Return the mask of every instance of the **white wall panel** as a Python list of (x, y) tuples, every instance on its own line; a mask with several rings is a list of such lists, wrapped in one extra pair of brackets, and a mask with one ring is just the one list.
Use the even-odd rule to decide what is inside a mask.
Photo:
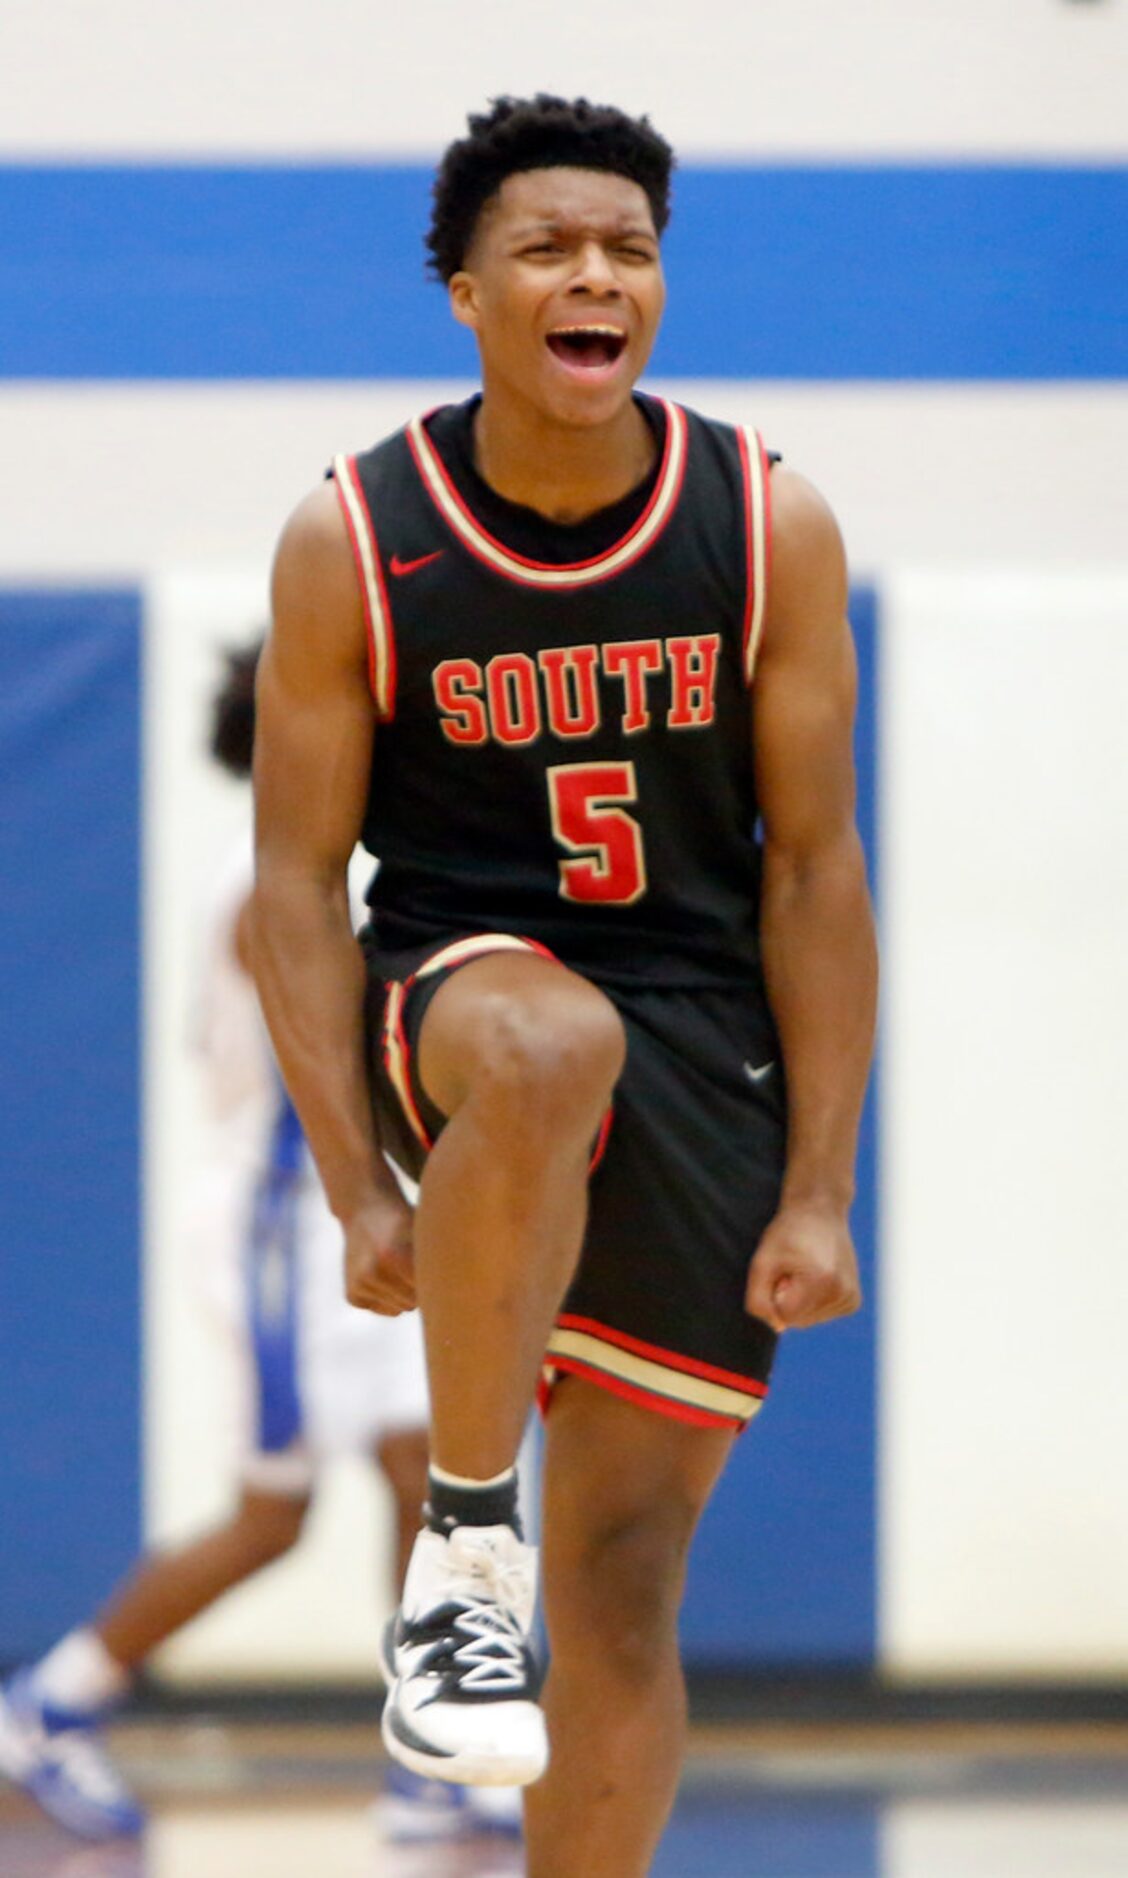
[(1123, 1677), (1128, 1671), (1128, 1394), (1124, 1379), (1124, 1327), (1128, 1317), (1128, 1233), (1124, 1212), (1124, 1143), (1128, 1133), (1128, 761), (1128, 569), (1119, 576), (904, 574), (887, 587), (882, 858), (886, 947), (884, 1110), (882, 1529), (881, 1597), (884, 1662), (899, 1675), (1032, 1674)]
[[(266, 567), (282, 520), (337, 450), (362, 448), (431, 402), (463, 395), (468, 386), (412, 381), (350, 384), (0, 385), (0, 432), (9, 469), (0, 517), (0, 572), (11, 576), (64, 577), (134, 575), (151, 567), (232, 563)], [(1128, 386), (812, 385), (698, 380), (660, 386), (712, 415), (756, 423), (788, 459), (820, 484), (840, 515), (854, 565), (861, 573), (912, 562), (1070, 566), (1122, 562), (1128, 509)]]
[(431, 155), (460, 131), (467, 110), (504, 91), (582, 92), (649, 112), (685, 153), (732, 156), (960, 154), (1102, 156), (1125, 154), (1128, 11), (1113, 0), (944, 0), (796, 0), (773, 6), (709, 0), (666, 8), (577, 0), (559, 15), (516, 0), (420, 0), (408, 8), (377, 0), (248, 0), (236, 7), (223, 0), (99, 0), (8, 0), (0, 15), (0, 153), (79, 157), (178, 155)]
[[(222, 648), (246, 643), (266, 614), (265, 568), (196, 566), (162, 573), (150, 586), (147, 622), (145, 948), (146, 962), (146, 1149), (145, 1514), (149, 1542), (177, 1541), (224, 1517), (234, 1502), (240, 1418), (234, 1348), (207, 1305), (206, 1286), (189, 1266), (184, 1222), (207, 1143), (197, 1073), (189, 1043), (201, 915), (215, 871), (249, 812), (248, 789), (231, 781), (205, 755), (210, 700), (220, 673)], [(379, 1623), (391, 1601), (389, 1502), (373, 1468), (359, 1460), (334, 1463), (319, 1490), (310, 1528), (291, 1557), (189, 1626), (161, 1653), (158, 1666), (165, 1675), (237, 1680), (261, 1675), (374, 1678)]]
[(1021, 1874), (1021, 1878), (1120, 1878), (1128, 1864), (1128, 1807), (1111, 1799), (1098, 1805), (1029, 1796), (1011, 1801), (984, 1797), (962, 1802), (948, 1795), (931, 1800), (905, 1800), (893, 1804), (882, 1816), (882, 1872), (889, 1878), (998, 1878), (1005, 1873)]

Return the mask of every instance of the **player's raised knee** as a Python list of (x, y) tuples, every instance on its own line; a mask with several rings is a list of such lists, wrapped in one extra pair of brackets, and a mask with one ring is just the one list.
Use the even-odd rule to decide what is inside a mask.
[(626, 1039), (622, 1020), (606, 995), (579, 975), (538, 959), (488, 958), (458, 973), (437, 995), (424, 1021), (419, 1050), (420, 1073), (426, 1090), (448, 1116), (472, 1096), (479, 1107), (491, 1107), (513, 1128), (531, 1127), (548, 1118), (555, 1125), (572, 1114), (586, 1125), (603, 1113), (626, 1058)]
[(525, 987), (517, 994), (496, 996), (490, 1015), (479, 1074), (479, 1088), (489, 1097), (515, 1107), (516, 1114), (534, 1117), (546, 1108), (554, 1113), (605, 1108), (626, 1058), (625, 1027), (607, 996), (574, 974), (560, 972), (534, 990)]

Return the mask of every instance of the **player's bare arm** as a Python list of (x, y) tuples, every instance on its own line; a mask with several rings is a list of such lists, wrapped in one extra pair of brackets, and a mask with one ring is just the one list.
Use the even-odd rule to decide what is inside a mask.
[(252, 949), (256, 983), (277, 1054), (332, 1207), (344, 1229), (351, 1301), (391, 1315), (413, 1305), (409, 1213), (381, 1154), (371, 1109), (363, 1045), (364, 969), (348, 912), (347, 867), (362, 823), (371, 765), (374, 712), (368, 685), (366, 638), (359, 590), (335, 490), (327, 483), (308, 496), (291, 517), (278, 544), (272, 583), (272, 628), (259, 666), (255, 749), (256, 861)]
[(773, 473), (773, 576), (753, 692), (757, 786), (765, 836), (760, 938), (768, 993), (781, 1041), (788, 1096), (787, 1156), (780, 1207), (757, 1247), (750, 1273), (746, 1307), (778, 1330), (810, 1326), (849, 1313), (861, 1302), (856, 1259), (849, 1229), (858, 1125), (872, 1051), (876, 994), (876, 948), (862, 849), (856, 828), (852, 737), (856, 692), (856, 662), (847, 616), (846, 560), (834, 518), (818, 493), (795, 473), (779, 468)]

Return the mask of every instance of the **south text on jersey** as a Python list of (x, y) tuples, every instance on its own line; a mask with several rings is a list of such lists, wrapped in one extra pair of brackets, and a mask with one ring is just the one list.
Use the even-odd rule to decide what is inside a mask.
[[(608, 721), (629, 737), (645, 732), (658, 717), (665, 729), (698, 729), (714, 722), (719, 633), (677, 635), (543, 649), (535, 655), (518, 651), (495, 655), (484, 664), (467, 657), (446, 658), (433, 669), (432, 686), (444, 736), (454, 745), (529, 744), (546, 730), (560, 739), (581, 739), (594, 734)], [(659, 704), (657, 679), (668, 673)]]

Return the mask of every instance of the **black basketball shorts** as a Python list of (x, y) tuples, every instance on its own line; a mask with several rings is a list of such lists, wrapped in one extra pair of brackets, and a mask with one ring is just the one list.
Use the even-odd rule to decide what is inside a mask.
[[(743, 1428), (759, 1409), (767, 1389), (777, 1337), (743, 1307), (752, 1252), (778, 1204), (785, 1146), (785, 1102), (778, 1039), (765, 1000), (757, 991), (603, 986), (626, 1026), (627, 1055), (608, 1120), (593, 1153), (587, 1229), (578, 1270), (548, 1344), (541, 1401), (546, 1404), (556, 1377), (571, 1372), (654, 1411), (698, 1426)], [(415, 1048), (429, 1000), (452, 971), (484, 954), (517, 947), (552, 955), (528, 941), (486, 933), (407, 952), (383, 953), (366, 937), (368, 972), (367, 1028), (372, 1089), (382, 1143), (392, 1158), (417, 1179), (445, 1119), (420, 1086)]]

